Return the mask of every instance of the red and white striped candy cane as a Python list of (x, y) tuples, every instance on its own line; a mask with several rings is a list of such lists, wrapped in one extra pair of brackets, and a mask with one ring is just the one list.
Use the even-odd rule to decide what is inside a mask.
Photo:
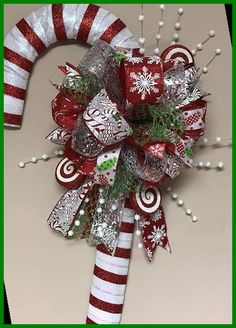
[(19, 21), (8, 34), (5, 39), (4, 46), (4, 122), (6, 126), (21, 127), (24, 104), (28, 80), (36, 58), (50, 46), (58, 41), (70, 39), (74, 39), (92, 46), (96, 40), (101, 39), (114, 46), (133, 49), (139, 46), (132, 34), (121, 20), (108, 11), (96, 5), (90, 4), (51, 4), (38, 9)]
[(117, 247), (114, 256), (108, 253), (104, 245), (100, 245), (97, 247), (96, 260), (94, 271), (93, 282), (89, 302), (88, 314), (86, 324), (119, 324), (121, 319), (125, 295), (126, 286), (128, 275), (130, 257), (131, 253), (134, 225), (134, 212), (127, 201), (123, 211), (121, 227), (121, 232), (119, 236)]

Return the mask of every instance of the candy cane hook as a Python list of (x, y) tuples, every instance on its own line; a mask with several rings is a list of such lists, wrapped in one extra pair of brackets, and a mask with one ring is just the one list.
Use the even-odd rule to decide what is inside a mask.
[(51, 45), (59, 41), (73, 39), (92, 46), (96, 40), (101, 39), (114, 46), (133, 49), (140, 47), (132, 34), (121, 20), (108, 11), (96, 5), (90, 4), (52, 4), (40, 8), (18, 22), (6, 36), (4, 44), (4, 125), (20, 128), (22, 123), (22, 118), (28, 81), (36, 58), (42, 53)]

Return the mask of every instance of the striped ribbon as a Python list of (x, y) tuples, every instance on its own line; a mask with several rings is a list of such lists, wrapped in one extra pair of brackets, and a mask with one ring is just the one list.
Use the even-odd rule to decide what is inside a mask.
[(126, 286), (128, 275), (130, 257), (131, 253), (134, 225), (134, 213), (127, 201), (122, 216), (121, 231), (115, 253), (113, 257), (107, 250), (104, 245), (99, 245), (97, 248), (96, 259), (94, 271), (92, 287), (89, 302), (88, 314), (86, 322), (88, 324), (119, 324), (121, 319), (125, 295)]
[(89, 4), (52, 4), (40, 8), (18, 22), (8, 34), (5, 39), (4, 46), (4, 122), (6, 126), (20, 127), (22, 122), (22, 117), (28, 81), (34, 63), (37, 57), (43, 52), (52, 44), (62, 40), (74, 39), (92, 46), (96, 40), (101, 39), (114, 46), (133, 49), (139, 47), (135, 39), (124, 23), (115, 16), (106, 10), (96, 5)]

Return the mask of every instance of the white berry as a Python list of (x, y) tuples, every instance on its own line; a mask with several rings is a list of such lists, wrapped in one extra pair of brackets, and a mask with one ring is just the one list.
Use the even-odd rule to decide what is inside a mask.
[(221, 53), (221, 49), (216, 49), (215, 52), (216, 55), (220, 55)]
[(85, 214), (85, 212), (82, 208), (79, 212), (79, 213), (81, 216)]
[(214, 37), (215, 35), (215, 31), (213, 30), (212, 29), (209, 33), (209, 37)]
[(88, 197), (86, 197), (84, 201), (86, 203), (88, 203), (90, 201)]
[(184, 9), (183, 8), (179, 8), (178, 10), (178, 14), (181, 15), (185, 14), (184, 13)]
[(198, 220), (197, 216), (193, 216), (192, 219), (193, 222), (197, 222)]
[(143, 248), (143, 244), (142, 243), (138, 243), (138, 248), (141, 248), (139, 249)]
[(107, 227), (107, 223), (105, 222), (102, 223), (102, 228), (106, 228)]
[(138, 40), (139, 43), (143, 45), (144, 43), (145, 45), (146, 39), (142, 37), (141, 36)]
[(156, 34), (156, 39), (159, 40), (161, 39), (161, 34), (157, 33), (159, 34)]
[(205, 164), (201, 161), (199, 161), (198, 166), (200, 168), (202, 168), (204, 165)]
[(196, 50), (194, 49), (192, 50), (191, 51), (192, 55), (195, 56), (196, 54)]
[(219, 162), (217, 166), (218, 169), (223, 169), (224, 165), (224, 163), (223, 162)]
[(105, 199), (101, 198), (100, 197), (99, 202), (100, 204), (104, 204), (105, 203)]
[(31, 161), (34, 163), (37, 163), (38, 159), (36, 157), (32, 157)]
[(24, 168), (25, 167), (25, 163), (23, 162), (19, 162), (18, 166), (21, 168)]
[(77, 220), (73, 223), (75, 223), (75, 226), (80, 226), (80, 222), (81, 221)]
[(140, 14), (138, 18), (140, 20), (138, 21), (143, 21), (144, 19), (144, 15), (142, 15)]
[(172, 199), (174, 199), (174, 200), (178, 198), (178, 195), (175, 193), (172, 194)]
[(140, 54), (144, 54), (145, 53), (145, 49), (144, 48), (140, 48), (139, 51)]
[(135, 214), (134, 218), (137, 222), (140, 218), (140, 215), (139, 214)]
[(160, 28), (164, 27), (164, 22), (162, 21), (161, 20), (158, 24)]
[(68, 232), (68, 236), (71, 236), (69, 237), (73, 236), (73, 231), (71, 230), (69, 231)]
[(112, 209), (113, 211), (117, 210), (117, 206), (116, 205), (112, 205)]
[(181, 200), (178, 200), (177, 204), (180, 206), (182, 206), (184, 204), (183, 200), (179, 199)]
[(173, 36), (173, 40), (176, 41), (178, 41), (179, 37), (177, 33), (176, 32)]
[(135, 234), (138, 236), (142, 235), (141, 234), (141, 231), (140, 230), (136, 230)]
[(155, 48), (153, 51), (155, 55), (159, 55), (160, 51), (159, 48)]
[(216, 143), (221, 143), (222, 140), (221, 137), (216, 137)]
[(204, 48), (203, 47), (202, 43), (199, 43), (199, 45), (198, 43), (196, 47), (198, 51), (200, 51)]
[(179, 31), (180, 29), (181, 31), (181, 23), (180, 22), (176, 22), (175, 26), (175, 30)]
[(204, 137), (206, 138), (203, 138), (203, 143), (206, 144), (208, 143), (208, 138)]
[(210, 168), (211, 166), (211, 162), (209, 161), (208, 160), (205, 164), (206, 169), (207, 168)]
[(163, 4), (161, 4), (159, 8), (160, 8), (161, 11), (164, 11), (165, 9), (165, 5)]
[(203, 74), (207, 74), (208, 73), (208, 69), (205, 65), (205, 67), (203, 67), (202, 72)]
[(102, 213), (102, 208), (98, 207), (97, 209), (97, 213)]
[(43, 154), (42, 157), (43, 160), (47, 160), (48, 159), (48, 155), (47, 154)]
[(186, 209), (186, 213), (187, 215), (191, 215), (192, 214), (192, 210), (190, 209)]

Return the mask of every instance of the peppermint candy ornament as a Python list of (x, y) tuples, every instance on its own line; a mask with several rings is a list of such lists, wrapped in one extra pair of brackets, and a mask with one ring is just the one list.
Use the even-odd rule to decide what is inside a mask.
[(130, 201), (135, 211), (139, 214), (145, 214), (143, 215), (151, 214), (157, 211), (160, 205), (161, 201), (161, 195), (160, 191), (158, 187), (152, 187), (148, 186), (150, 187), (144, 187), (138, 192), (131, 192), (130, 195)]

